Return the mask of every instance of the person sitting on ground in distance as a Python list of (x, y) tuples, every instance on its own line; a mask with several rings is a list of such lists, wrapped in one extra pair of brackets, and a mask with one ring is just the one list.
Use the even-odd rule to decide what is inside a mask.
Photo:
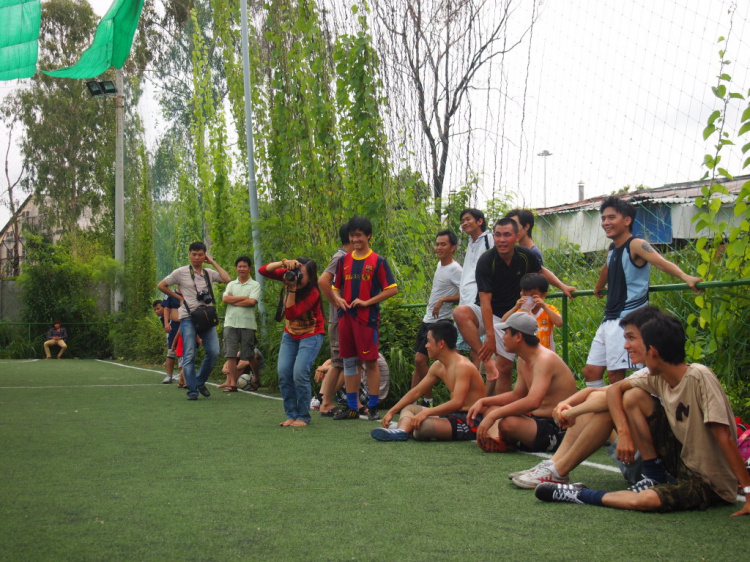
[(609, 411), (618, 433), (617, 458), (626, 463), (632, 462), (637, 448), (643, 459), (643, 480), (625, 490), (612, 492), (591, 490), (581, 484), (540, 483), (535, 492), (536, 497), (544, 501), (595, 505), (630, 510), (669, 512), (729, 505), (735, 501), (739, 484), (745, 497), (745, 504), (733, 516), (750, 514), (750, 477), (738, 450), (734, 415), (718, 379), (708, 367), (695, 363), (685, 364), (685, 335), (681, 321), (669, 315), (663, 314), (641, 326), (648, 374), (635, 375), (606, 389)]
[[(252, 384), (244, 390), (251, 391), (256, 391), (260, 386), (260, 370), (262, 362), (262, 356), (260, 350), (256, 347), (254, 350), (254, 355), (248, 360), (242, 360), (238, 351), (237, 358), (236, 372), (242, 374), (248, 374), (252, 373)], [(222, 372), (225, 376), (225, 381), (217, 386), (217, 388), (225, 388), (230, 386), (229, 373), (229, 360), (227, 360), (222, 367)]]
[[(321, 396), (334, 396), (345, 384), (343, 369), (333, 369), (331, 359), (327, 359), (324, 363), (317, 368), (315, 374), (315, 382), (321, 383)], [(379, 401), (387, 399), (390, 387), (390, 369), (383, 355), (379, 353), (377, 361), (380, 374)], [(369, 394), (366, 369), (364, 361), (358, 361), (357, 366), (360, 378), (359, 411), (364, 412)], [(321, 417), (333, 417), (342, 411), (336, 407), (324, 412), (323, 407), (323, 401), (321, 398)]]
[(66, 343), (64, 340), (68, 337), (66, 329), (61, 324), (61, 320), (55, 320), (53, 326), (48, 330), (47, 341), (45, 341), (43, 345), (46, 356), (46, 359), (51, 359), (50, 345), (59, 345), (59, 352), (55, 359), (60, 359), (67, 349)]
[[(562, 443), (551, 459), (545, 460), (530, 469), (513, 473), (508, 476), (516, 486), (526, 489), (534, 489), (543, 482), (568, 483), (570, 472), (582, 462), (611, 439), (613, 424), (607, 405), (606, 388), (587, 387), (559, 403), (553, 411), (553, 419), (567, 431)], [(624, 335), (625, 349), (629, 356), (632, 364), (641, 364), (645, 359), (645, 350), (640, 330), (644, 324), (663, 313), (655, 307), (647, 306), (633, 311), (621, 320)], [(641, 465), (639, 456), (638, 461), (626, 465), (619, 461), (615, 462), (628, 481), (635, 483), (641, 479)]]
[[(541, 344), (536, 335), (538, 327), (536, 319), (529, 313), (517, 312), (500, 325), (506, 350), (517, 355), (517, 379), (513, 390), (496, 396), (490, 396), (477, 401), (469, 412), (469, 423), (477, 426), (477, 442), (480, 448), (487, 452), (503, 452), (514, 451), (518, 447), (525, 451), (540, 452), (550, 452), (556, 450), (563, 438), (565, 431), (556, 424), (552, 417), (552, 411), (556, 405), (576, 392), (575, 379), (571, 371), (559, 356)], [(479, 414), (483, 414), (483, 418), (479, 424)]]
[[(454, 306), (460, 299), (459, 291), (462, 272), (462, 266), (452, 258), (458, 242), (456, 235), (450, 230), (442, 230), (436, 235), (434, 251), (439, 260), (433, 278), (432, 290), (427, 305), (427, 309), (417, 333), (415, 345), (415, 369), (412, 376), (411, 388), (417, 386), (427, 373), (429, 365), (426, 349), (426, 336), (431, 325), (438, 321), (451, 319)], [(422, 405), (429, 407), (434, 403), (430, 389), (424, 397)]]
[[(467, 415), (470, 408), (480, 399), (486, 395), (484, 382), (475, 365), (468, 359), (457, 352), (455, 348), (458, 332), (452, 322), (440, 321), (430, 325), (427, 337), (427, 356), (435, 361), (419, 384), (413, 388), (395, 405), (386, 413), (381, 422), (383, 427), (374, 429), (370, 434), (376, 439), (383, 441), (405, 441), (411, 436), (416, 440), (427, 441), (434, 439), (442, 441), (457, 440), (474, 440), (474, 433), (467, 423)], [(416, 400), (441, 380), (450, 391), (450, 400), (437, 406), (429, 408), (412, 404)], [(400, 412), (397, 430), (388, 428), (393, 416)]]
[(513, 308), (504, 315), (501, 320), (505, 321), (514, 313), (520, 311), (530, 312), (536, 318), (538, 326), (537, 336), (543, 346), (555, 351), (554, 336), (554, 327), (561, 327), (563, 323), (562, 317), (555, 307), (545, 302), (549, 286), (548, 282), (542, 274), (530, 273), (521, 278), (521, 297)]

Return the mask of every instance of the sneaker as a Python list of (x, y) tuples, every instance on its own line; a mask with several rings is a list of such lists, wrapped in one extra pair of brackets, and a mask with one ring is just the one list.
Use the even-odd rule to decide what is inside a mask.
[(174, 378), (170, 375), (168, 375), (163, 379), (162, 384), (171, 384), (173, 379)]
[(427, 408), (431, 408), (435, 406), (433, 401), (429, 401), (429, 402), (423, 398), (417, 402), (417, 405)]
[(359, 419), (359, 411), (351, 409), (347, 407), (332, 418), (335, 420), (340, 420)]
[(370, 421), (377, 421), (381, 420), (381, 416), (379, 414), (378, 410), (372, 407), (367, 415), (367, 419)]
[(572, 484), (561, 484), (546, 482), (539, 485), (535, 491), (535, 496), (540, 500), (547, 502), (565, 502), (579, 504), (584, 503), (579, 500), (579, 494), (586, 486), (578, 483)]
[(210, 397), (211, 394), (205, 385), (198, 387), (198, 391), (201, 392), (199, 393), (205, 397)]
[(541, 462), (533, 467), (532, 468), (515, 472), (509, 474), (508, 477), (509, 480), (513, 480), (514, 478), (523, 474), (526, 474), (531, 472), (542, 466), (547, 466), (553, 462), (549, 458)]
[(387, 429), (382, 427), (380, 428), (376, 428), (371, 431), (371, 436), (377, 440), (382, 441), (405, 441), (409, 439), (409, 433), (401, 429)]
[(198, 400), (198, 396), (195, 394), (188, 394), (187, 396), (187, 400), (193, 401)]
[(627, 490), (638, 493), (647, 490), (656, 485), (661, 484), (653, 479), (647, 477), (643, 477), (640, 481), (633, 485), (627, 488)]
[(550, 465), (543, 466), (539, 465), (531, 471), (517, 476), (512, 479), (513, 484), (522, 489), (534, 489), (539, 485), (543, 483), (569, 484), (569, 476), (562, 477), (555, 475)]

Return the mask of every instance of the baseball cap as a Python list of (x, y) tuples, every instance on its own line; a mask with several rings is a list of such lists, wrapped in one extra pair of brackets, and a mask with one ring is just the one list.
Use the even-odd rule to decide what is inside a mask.
[(509, 317), (507, 321), (499, 324), (499, 328), (504, 330), (508, 328), (512, 328), (517, 331), (529, 335), (536, 336), (538, 327), (538, 324), (536, 318), (525, 312), (516, 312)]

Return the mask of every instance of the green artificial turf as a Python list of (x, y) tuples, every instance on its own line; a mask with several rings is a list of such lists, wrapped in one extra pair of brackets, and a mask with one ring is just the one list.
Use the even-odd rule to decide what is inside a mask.
[[(0, 361), (0, 556), (4, 560), (336, 560), (741, 560), (745, 557), (748, 519), (729, 518), (734, 507), (667, 515), (632, 513), (587, 506), (539, 503), (530, 491), (516, 489), (507, 479), (507, 473), (534, 465), (539, 459), (523, 454), (488, 455), (472, 443), (380, 443), (368, 436), (375, 423), (358, 420), (337, 422), (314, 414), (312, 426), (300, 429), (277, 427), (284, 418), (280, 401), (241, 393), (225, 394), (215, 390), (210, 398), (188, 403), (182, 390), (162, 384), (159, 370), (138, 370), (101, 362), (64, 360), (60, 361)], [(626, 483), (619, 475), (592, 467), (579, 467), (573, 477), (594, 488), (623, 489)], [(591, 460), (610, 465), (602, 451)]]

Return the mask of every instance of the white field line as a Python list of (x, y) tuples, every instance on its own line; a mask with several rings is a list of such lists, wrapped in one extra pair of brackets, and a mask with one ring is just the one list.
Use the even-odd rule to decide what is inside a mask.
[[(158, 371), (151, 369), (141, 368), (122, 364), (111, 361), (97, 360), (96, 361), (111, 365), (150, 372), (157, 373), (161, 375), (165, 375), (163, 371)], [(252, 392), (238, 389), (238, 391), (246, 394), (273, 400), (282, 401), (283, 399), (279, 397), (268, 396), (256, 392)], [(219, 385), (215, 383), (208, 382), (207, 384), (215, 387)]]
[(147, 384), (123, 384), (119, 385), (113, 384), (81, 385), (72, 385), (50, 386), (35, 386), (31, 387), (25, 386), (5, 386), (1, 387), (2, 390), (11, 389), (28, 389), (37, 390), (52, 389), (75, 388), (94, 388), (129, 387), (152, 386), (159, 386), (155, 383), (149, 383)]
[(35, 362), (40, 360), (38, 359), (31, 359), (29, 360), (9, 360), (11, 361), (6, 360), (0, 361), (0, 364), (15, 364), (22, 363)]
[[(605, 465), (588, 461), (584, 461), (580, 464), (586, 466), (596, 468), (602, 470), (616, 473), (620, 475), (620, 470), (615, 466)], [(537, 456), (543, 458), (548, 459), (552, 457), (552, 455), (545, 453), (537, 453), (533, 452), (531, 453), (520, 451), (526, 454)]]

